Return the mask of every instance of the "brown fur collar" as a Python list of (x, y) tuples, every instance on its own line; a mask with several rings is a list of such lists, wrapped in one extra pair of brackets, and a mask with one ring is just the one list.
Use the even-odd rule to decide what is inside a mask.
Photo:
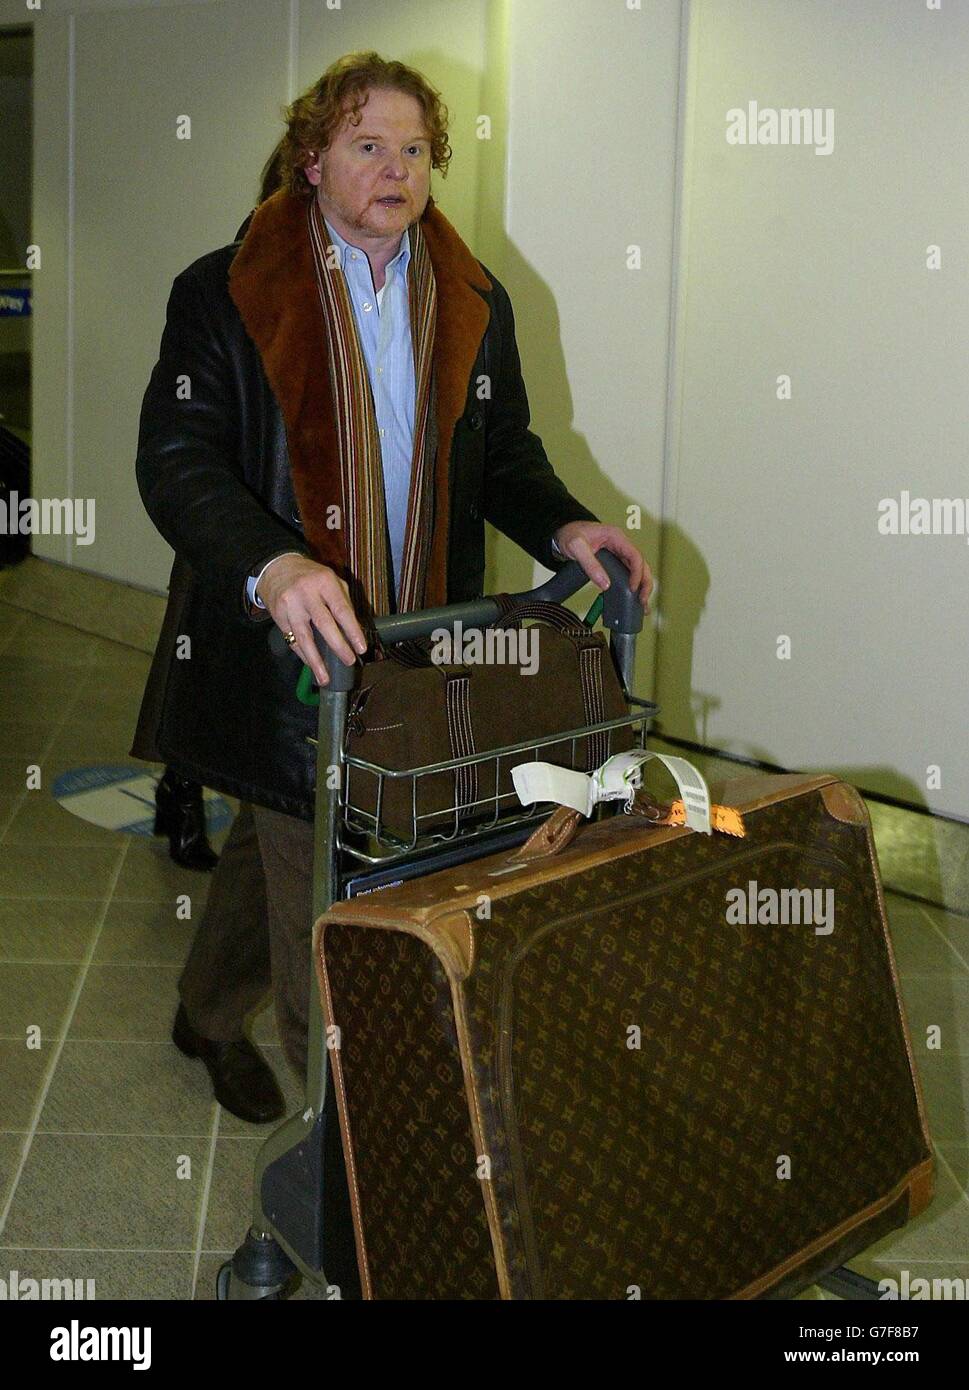
[[(328, 369), (326, 341), (307, 230), (305, 201), (282, 188), (256, 209), (229, 272), (230, 291), (248, 333), (258, 349), (268, 381), (279, 404), (285, 425), (292, 480), (308, 543), (316, 559), (345, 573), (345, 555), (342, 531), (325, 527), (326, 508), (341, 497), (340, 470)], [(434, 363), (438, 441), (434, 483), (434, 513), (426, 596), (427, 606), (446, 603), (448, 510), (448, 470), (454, 426), (465, 407), (469, 379), (489, 318), (488, 306), (475, 289), (490, 290), (490, 281), (451, 224), (430, 199), (420, 221), (438, 286)]]

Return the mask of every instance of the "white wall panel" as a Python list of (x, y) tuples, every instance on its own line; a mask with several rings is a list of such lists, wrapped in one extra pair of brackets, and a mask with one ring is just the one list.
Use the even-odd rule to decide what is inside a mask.
[[(678, 325), (677, 411), (658, 692), (668, 732), (789, 767), (846, 770), (857, 784), (969, 818), (969, 747), (964, 736), (969, 682), (969, 552), (965, 536), (882, 536), (877, 529), (879, 500), (895, 496), (969, 497), (965, 459), (969, 414), (964, 372), (969, 340), (969, 195), (965, 175), (969, 145), (969, 9), (949, 4), (940, 12), (892, 0), (694, 0), (691, 45), (690, 119)], [(834, 152), (819, 156), (811, 146), (728, 145), (725, 113), (752, 101), (763, 107), (833, 109)], [(942, 247), (942, 270), (926, 270), (928, 245)], [(777, 377), (792, 376), (792, 400), (777, 400)], [(926, 768), (941, 765), (942, 788), (926, 788)], [(791, 637), (791, 660), (777, 660), (777, 640)]]

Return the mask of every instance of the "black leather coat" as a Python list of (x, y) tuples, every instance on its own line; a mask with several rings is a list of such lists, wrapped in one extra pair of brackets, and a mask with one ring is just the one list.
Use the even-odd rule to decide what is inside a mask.
[[(227, 289), (227, 273), (239, 241), (197, 259), (173, 281), (158, 361), (146, 391), (140, 417), (137, 476), (142, 499), (156, 527), (193, 572), (162, 702), (156, 742), (166, 762), (183, 775), (228, 794), (310, 820), (314, 813), (315, 749), (306, 739), (316, 733), (316, 711), (297, 702), (294, 685), (301, 665), (289, 651), (276, 656), (268, 643), (271, 619), (252, 620), (244, 599), (246, 576), (261, 563), (283, 550), (310, 550), (303, 537), (289, 467), (284, 423), (257, 350)], [(488, 270), (493, 289), (484, 293), (491, 317), (469, 380), (465, 412), (455, 428), (450, 461), (450, 526), (447, 567), (448, 603), (481, 596), (484, 570), (484, 520), (491, 522), (549, 569), (561, 567), (549, 548), (553, 532), (568, 521), (597, 518), (572, 497), (554, 473), (539, 438), (529, 430), (529, 414), (508, 294)], [(482, 372), (491, 375), (492, 399), (479, 402), (474, 386)]]

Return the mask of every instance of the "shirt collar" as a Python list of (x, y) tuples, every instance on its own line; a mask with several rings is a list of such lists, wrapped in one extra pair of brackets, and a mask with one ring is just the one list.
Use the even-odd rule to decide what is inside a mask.
[[(324, 218), (332, 242), (339, 248), (341, 269), (346, 272), (348, 259), (352, 250), (363, 256), (367, 255), (361, 248), (354, 246), (343, 238), (328, 221)], [(402, 235), (399, 250), (388, 264), (386, 268), (388, 272), (399, 265), (402, 276), (406, 276), (411, 255), (408, 229)]]

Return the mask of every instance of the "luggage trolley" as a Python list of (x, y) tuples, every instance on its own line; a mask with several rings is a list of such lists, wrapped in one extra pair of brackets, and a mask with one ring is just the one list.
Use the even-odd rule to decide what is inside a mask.
[[(550, 811), (548, 802), (521, 807), (514, 793), (499, 793), (499, 761), (518, 754), (517, 761), (540, 760), (543, 748), (570, 740), (574, 767), (579, 739), (629, 726), (641, 748), (659, 707), (632, 694), (636, 641), (643, 624), (642, 606), (628, 585), (628, 572), (618, 557), (603, 549), (597, 557), (612, 581), (584, 619), (592, 627), (601, 608), (603, 626), (610, 632), (610, 650), (631, 714), (472, 755), (394, 771), (345, 754), (344, 735), (355, 668), (344, 665), (315, 633), (330, 680), (319, 692), (313, 902), (314, 923), (332, 903), (521, 844)], [(302, 1276), (330, 1297), (360, 1297), (345, 1165), (315, 970), (312, 974), (305, 1105), (271, 1134), (259, 1153), (255, 1168), (252, 1223), (244, 1241), (216, 1276), (219, 1300), (284, 1300)], [(491, 761), (495, 763), (495, 793), (470, 805), (486, 807), (471, 824), (461, 824), (459, 812), (470, 808), (455, 796), (453, 826), (440, 830), (440, 812), (432, 813), (439, 829), (422, 834), (417, 807), (417, 779)], [(489, 627), (503, 612), (496, 598), (485, 597), (463, 603), (376, 618), (374, 626), (384, 646), (424, 637), (460, 622), (464, 631)], [(389, 834), (381, 821), (381, 789), (387, 778), (408, 779), (412, 790), (411, 834), (406, 840)], [(543, 586), (509, 596), (513, 602), (564, 602), (589, 582), (577, 562), (570, 561)], [(878, 1299), (876, 1284), (843, 1267), (817, 1281), (842, 1299)], [(378, 779), (375, 812), (353, 804), (351, 772)], [(304, 667), (299, 683), (300, 699), (312, 705), (310, 671)], [(616, 802), (598, 806), (593, 815), (615, 813)], [(269, 640), (283, 650), (281, 634), (274, 628)], [(334, 788), (328, 771), (336, 766), (341, 770)]]
[[(578, 744), (592, 734), (630, 726), (640, 747), (658, 707), (631, 694), (637, 637), (643, 626), (643, 609), (628, 584), (628, 571), (620, 559), (603, 548), (597, 557), (612, 581), (584, 619), (592, 627), (601, 604), (602, 624), (610, 632), (610, 652), (632, 712), (625, 717), (560, 731), (539, 739), (400, 771), (383, 768), (345, 754), (344, 735), (355, 669), (342, 664), (318, 633), (314, 634), (331, 681), (319, 690), (313, 904), (313, 922), (334, 902), (520, 844), (553, 809), (545, 802), (522, 807), (514, 793), (500, 793), (497, 771), (501, 759), (540, 760), (544, 748), (570, 741), (574, 766)], [(311, 988), (306, 1096), (302, 1111), (286, 1120), (266, 1141), (256, 1161), (252, 1225), (242, 1245), (217, 1274), (218, 1299), (284, 1299), (301, 1275), (333, 1297), (359, 1297), (349, 1200), (334, 1090), (331, 1086), (324, 1023), (314, 971)], [(480, 763), (495, 763), (495, 794), (470, 804), (479, 811), (472, 824), (462, 824), (459, 815), (470, 808), (455, 798), (453, 826), (423, 834), (417, 812), (417, 779)], [(463, 603), (376, 618), (374, 627), (384, 646), (424, 637), (460, 622), (463, 631), (485, 628), (501, 616), (502, 607), (495, 598), (485, 597)], [(407, 779), (412, 790), (411, 836), (390, 836), (381, 820), (381, 788), (390, 777)], [(564, 602), (589, 582), (580, 566), (571, 560), (541, 587), (509, 596), (513, 602)], [(367, 811), (353, 804), (352, 775), (377, 779), (376, 811)], [(312, 704), (308, 667), (300, 677), (300, 699)], [(279, 632), (274, 628), (269, 640), (283, 649)], [(336, 780), (328, 772), (336, 766), (341, 772)]]

